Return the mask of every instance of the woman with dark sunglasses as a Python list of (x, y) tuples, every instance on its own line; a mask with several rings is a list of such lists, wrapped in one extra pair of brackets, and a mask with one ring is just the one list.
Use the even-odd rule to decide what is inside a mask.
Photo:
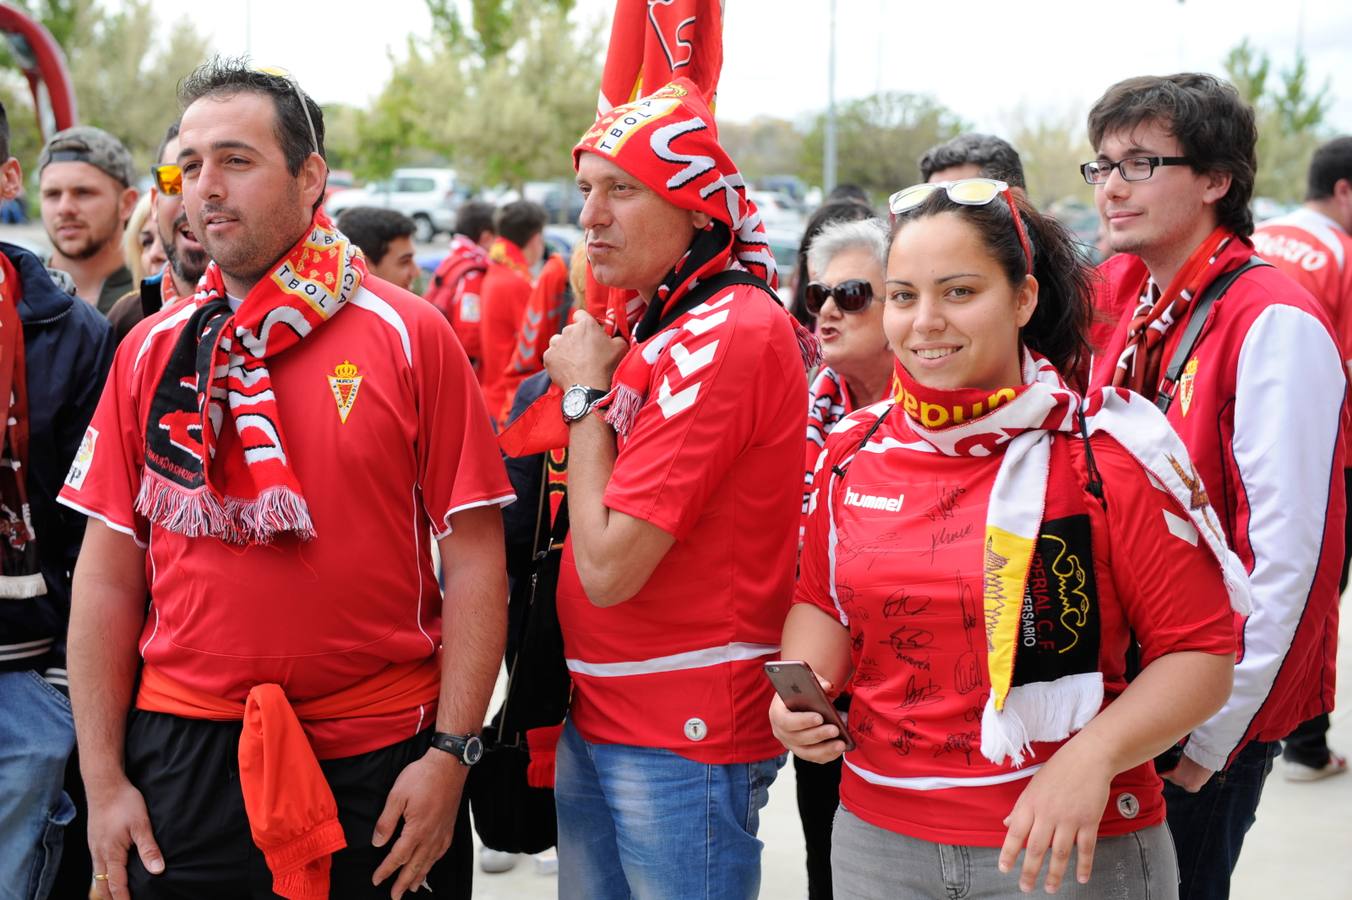
[[(835, 897), (1010, 897), (1037, 886), (1077, 898), (1177, 896), (1177, 871), (1153, 758), (1220, 707), (1229, 692), (1233, 669), (1232, 608), (1247, 609), (1245, 570), (1228, 547), (1184, 447), (1152, 404), (1123, 390), (1082, 397), (1076, 390), (1090, 317), (1089, 274), (1065, 231), (994, 180), (973, 179), (907, 189), (894, 196), (883, 323), (896, 363), (897, 395), (848, 415), (828, 437), (814, 475), (797, 592), (783, 635), (782, 658), (808, 661), (830, 694), (843, 687), (854, 695), (847, 727), (856, 746), (846, 754), (831, 854)], [(841, 756), (846, 742), (818, 713), (790, 712), (777, 697), (769, 713), (778, 738), (798, 756), (821, 763)], [(1128, 686), (1126, 656), (1132, 638), (1139, 642), (1141, 671)]]
[[(822, 347), (823, 364), (810, 386), (807, 435), (807, 484), (810, 488), (812, 470), (828, 433), (849, 412), (883, 399), (892, 379), (893, 356), (883, 329), (883, 281), (887, 252), (887, 225), (881, 219), (831, 222), (822, 229), (809, 245), (807, 266), (811, 279), (804, 292), (806, 308), (816, 320), (816, 332)], [(805, 488), (803, 509), (806, 515), (807, 492)]]

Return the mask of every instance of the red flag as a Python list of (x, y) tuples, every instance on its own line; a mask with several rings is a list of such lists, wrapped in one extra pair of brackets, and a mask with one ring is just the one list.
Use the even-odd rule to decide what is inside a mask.
[(679, 76), (692, 80), (710, 103), (717, 87), (722, 65), (722, 39), (721, 0), (617, 0), (616, 8), (598, 102), (599, 114), (655, 91)]

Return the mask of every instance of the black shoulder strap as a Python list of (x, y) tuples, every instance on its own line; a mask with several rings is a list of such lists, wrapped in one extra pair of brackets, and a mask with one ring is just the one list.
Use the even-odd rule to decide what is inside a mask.
[(1222, 274), (1211, 283), (1193, 305), (1184, 331), (1158, 388), (1155, 403), (1161, 412), (1167, 413), (1174, 399), (1178, 383), (1184, 367), (1191, 355), (1211, 307), (1241, 275), (1252, 269), (1272, 265), (1255, 255), (1240, 266)]
[[(162, 288), (159, 280), (152, 281), (148, 279), (143, 279), (139, 287), (140, 298), (143, 317), (147, 318), (159, 311), (163, 303)], [(172, 277), (167, 273), (162, 273), (161, 278)]]
[[(867, 430), (863, 437), (859, 442), (854, 453), (850, 456), (851, 460), (866, 447), (869, 441), (879, 429), (896, 404), (890, 404), (882, 412), (875, 421)], [(834, 474), (843, 481), (848, 469), (849, 462), (847, 461), (842, 464), (837, 464), (832, 467)]]
[(651, 334), (636, 334), (636, 339), (643, 340), (666, 329), (678, 318), (711, 298), (720, 291), (735, 285), (748, 285), (758, 287), (768, 293), (778, 303), (778, 297), (767, 283), (746, 271), (738, 269), (729, 269), (714, 275), (698, 284), (662, 315)]

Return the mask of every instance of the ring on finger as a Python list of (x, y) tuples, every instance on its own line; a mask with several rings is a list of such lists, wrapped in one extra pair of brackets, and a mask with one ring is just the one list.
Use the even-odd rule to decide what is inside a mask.
[(108, 873), (104, 873), (100, 874), (94, 874), (92, 878), (96, 881), (104, 882), (109, 880), (110, 877)]

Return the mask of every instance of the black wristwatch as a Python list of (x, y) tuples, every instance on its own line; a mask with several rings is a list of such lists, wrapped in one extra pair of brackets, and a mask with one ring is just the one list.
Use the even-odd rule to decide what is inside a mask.
[(596, 403), (605, 397), (609, 391), (592, 388), (575, 383), (564, 392), (561, 405), (562, 413), (565, 422), (572, 423), (580, 420), (590, 413)]
[(435, 732), (432, 738), (431, 746), (447, 753), (458, 759), (463, 766), (471, 766), (480, 761), (483, 755), (483, 743), (477, 734), (462, 735), (440, 732)]

